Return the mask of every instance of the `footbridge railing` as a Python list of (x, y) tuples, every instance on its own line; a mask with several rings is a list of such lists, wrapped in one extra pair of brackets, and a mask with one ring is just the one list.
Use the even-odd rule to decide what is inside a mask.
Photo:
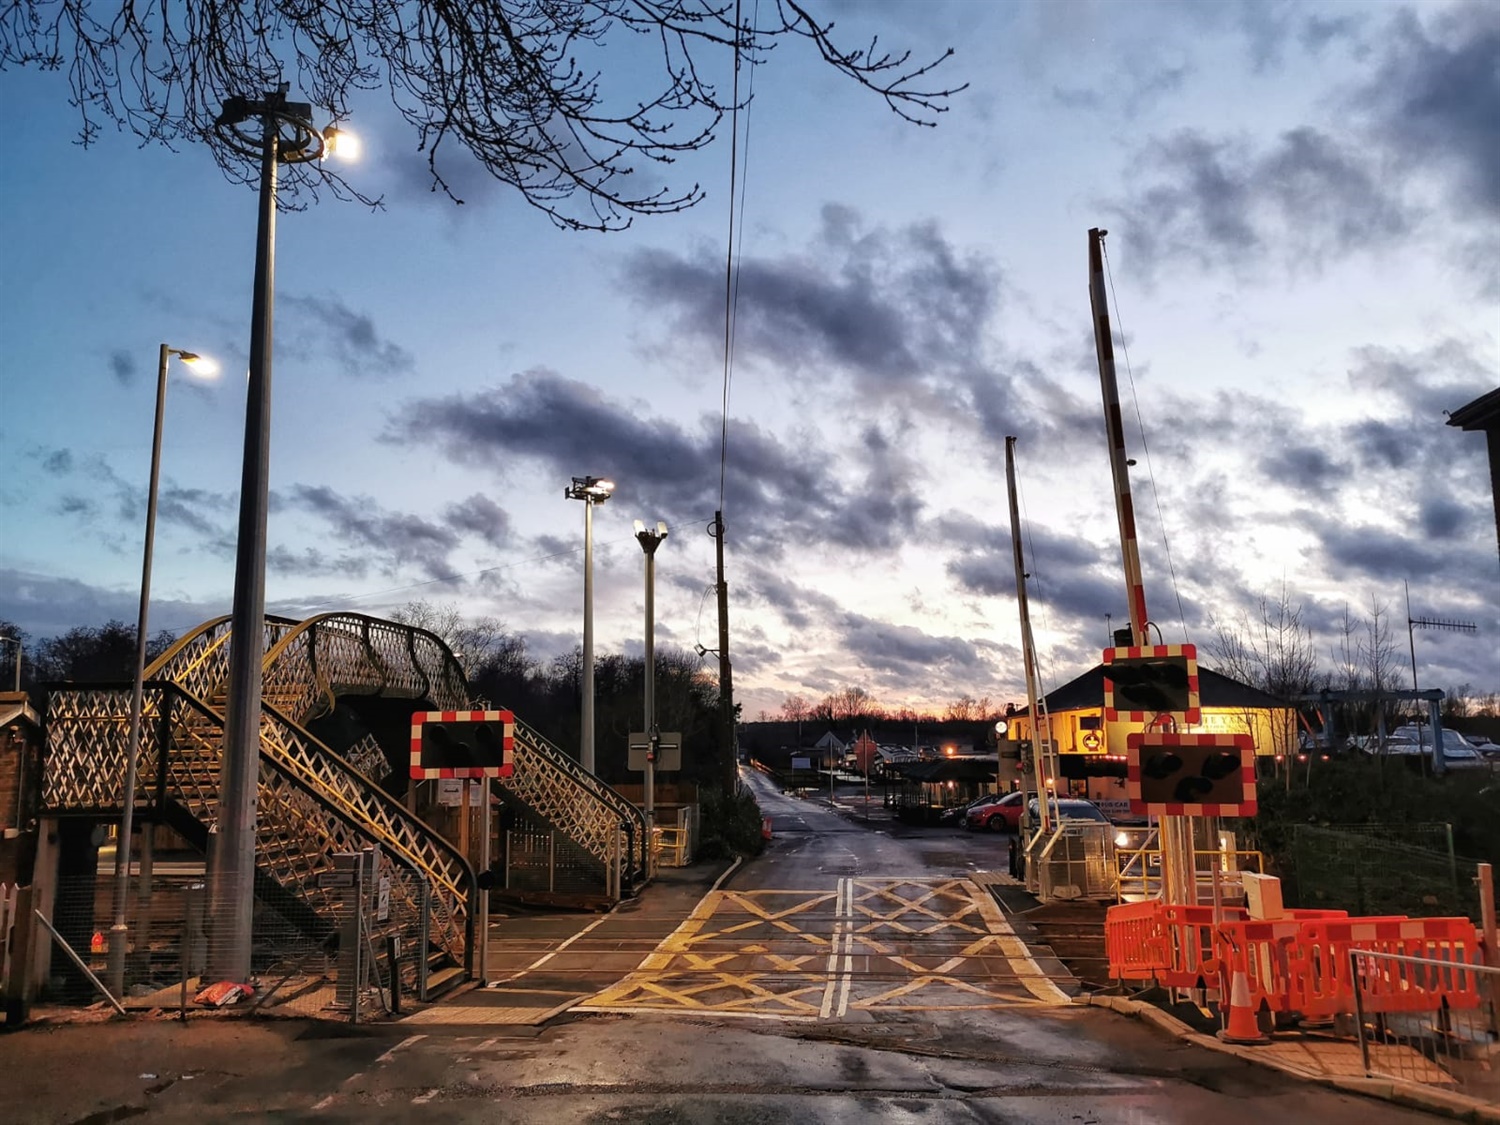
[[(392, 926), (417, 948), (422, 934), (445, 951), (455, 964), (470, 964), (473, 921), (469, 903), (477, 892), (474, 871), (453, 847), (343, 759), (267, 704), (263, 709), (258, 783), (257, 868), (331, 925), (339, 902), (320, 886), (319, 875), (334, 869), (333, 856), (374, 843), (401, 869), (392, 886)], [(172, 809), (181, 809), (206, 831), (217, 821), (223, 715), (175, 684), (152, 682), (145, 693), (135, 806), (155, 818), (172, 820)], [(120, 808), (124, 782), (130, 688), (123, 686), (54, 690), (47, 705), (48, 750), (43, 790), (44, 808), (73, 812), (115, 813)]]
[(583, 847), (605, 866), (616, 853), (630, 856), (630, 878), (637, 880), (647, 875), (649, 843), (644, 815), (639, 808), (528, 725), (516, 719), (514, 733), (515, 770), (511, 777), (498, 782)]

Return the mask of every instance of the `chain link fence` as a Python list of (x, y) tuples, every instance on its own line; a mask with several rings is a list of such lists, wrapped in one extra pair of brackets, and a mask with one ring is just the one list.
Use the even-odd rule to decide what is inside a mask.
[(338, 868), (319, 877), (320, 901), (315, 911), (306, 903), (276, 901), (274, 884), (259, 878), (252, 919), (250, 980), (222, 982), (204, 977), (216, 917), (231, 917), (234, 903), (216, 902), (207, 887), (202, 861), (175, 859), (149, 867), (133, 865), (123, 942), (112, 933), (117, 877), (108, 862), (95, 874), (60, 876), (49, 911), (37, 920), (32, 986), (40, 1002), (70, 1006), (106, 1003), (124, 1010), (194, 1008), (231, 1003), (241, 1009), (279, 1008), (290, 1014), (345, 1015), (354, 1020), (399, 1010), (403, 997), (426, 999), (432, 969), (429, 937), (440, 900), (429, 894), (422, 878), (375, 850), (341, 856)]
[[(1356, 1028), (1365, 1074), (1447, 1090), (1493, 1105), (1500, 1104), (1500, 1073), (1496, 1069), (1496, 997), (1500, 992), (1500, 969), (1454, 962), (1368, 951), (1352, 952), (1356, 994)], [(1412, 1001), (1423, 997), (1431, 998), (1427, 1004)]]
[(1289, 905), (1305, 908), (1338, 908), (1356, 915), (1463, 916), (1478, 919), (1479, 901), (1472, 875), (1477, 861), (1455, 856), (1449, 824), (1419, 824), (1415, 825), (1291, 826), (1282, 877)]

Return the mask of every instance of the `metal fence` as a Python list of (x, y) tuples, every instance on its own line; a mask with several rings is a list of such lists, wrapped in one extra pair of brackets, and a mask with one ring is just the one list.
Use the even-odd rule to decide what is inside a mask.
[(1459, 916), (1478, 917), (1478, 897), (1471, 880), (1460, 874), (1472, 871), (1475, 862), (1458, 857), (1453, 853), (1451, 832), (1448, 825), (1368, 826), (1324, 826), (1300, 825), (1291, 827), (1286, 869), (1282, 872), (1288, 904), (1304, 908), (1336, 907), (1360, 915)]
[(1491, 1104), (1500, 1104), (1500, 1051), (1496, 1042), (1496, 999), (1500, 992), (1500, 969), (1435, 959), (1356, 950), (1351, 952), (1354, 970), (1357, 1032), (1366, 1075), (1442, 1088)]
[[(274, 886), (261, 879), (254, 907), (251, 943), (251, 980), (226, 983), (250, 986), (230, 1000), (240, 1009), (283, 1007), (310, 1015), (345, 1015), (354, 1020), (400, 1007), (402, 996), (427, 999), (432, 899), (419, 877), (375, 851), (351, 854), (345, 866), (363, 864), (365, 872), (356, 879), (340, 869), (322, 877), (327, 901), (317, 913), (295, 901), (275, 901)], [(50, 904), (38, 911), (30, 972), (31, 992), (43, 1002), (66, 1005), (109, 1004), (119, 1009), (182, 1009), (220, 1005), (208, 996), (198, 999), (206, 986), (221, 984), (203, 977), (213, 917), (230, 915), (230, 904), (213, 902), (206, 885), (201, 861), (168, 863), (148, 880), (132, 879), (123, 964), (110, 964), (110, 924), (114, 911), (115, 875), (107, 868), (94, 875), (60, 877)]]

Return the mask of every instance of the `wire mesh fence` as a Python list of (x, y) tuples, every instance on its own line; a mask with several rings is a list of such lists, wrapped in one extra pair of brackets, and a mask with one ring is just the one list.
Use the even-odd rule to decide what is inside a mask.
[(1477, 862), (1454, 855), (1448, 825), (1368, 826), (1324, 826), (1298, 825), (1291, 828), (1284, 881), (1288, 904), (1305, 908), (1338, 908), (1359, 915), (1458, 916), (1478, 917), (1478, 896), (1471, 875)]
[(1389, 1078), (1448, 1090), (1491, 1104), (1500, 1104), (1500, 1050), (1496, 1042), (1496, 999), (1500, 992), (1500, 969), (1419, 957), (1356, 950), (1351, 953), (1356, 984), (1356, 1026), (1366, 1076)]
[(318, 895), (302, 900), (284, 898), (270, 880), (258, 877), (250, 937), (250, 971), (248, 980), (219, 981), (206, 973), (215, 960), (213, 942), (226, 940), (222, 920), (235, 916), (235, 902), (216, 901), (208, 886), (202, 860), (176, 858), (160, 865), (132, 865), (123, 929), (115, 926), (117, 881), (109, 863), (94, 872), (61, 876), (39, 924), (33, 973), (36, 994), (42, 1002), (71, 1006), (106, 1003), (126, 1009), (218, 1007), (229, 1003), (243, 1008), (282, 1007), (304, 1014), (345, 1015), (354, 1020), (399, 1009), (403, 996), (425, 999), (432, 956), (430, 938), (442, 898), (430, 895), (422, 878), (374, 850), (347, 855), (336, 869), (319, 877)]

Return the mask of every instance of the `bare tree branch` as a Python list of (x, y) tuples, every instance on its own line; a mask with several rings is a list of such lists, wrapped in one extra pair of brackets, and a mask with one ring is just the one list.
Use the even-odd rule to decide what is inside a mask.
[[(862, 49), (844, 49), (803, 2), (776, 0), (756, 22), (738, 22), (730, 0), (242, 0), (8, 0), (0, 5), (0, 69), (66, 70), (83, 144), (93, 143), (106, 123), (172, 149), (184, 143), (208, 143), (225, 175), (238, 182), (255, 183), (258, 170), (219, 138), (211, 125), (228, 96), (258, 97), (285, 80), (340, 122), (355, 92), (384, 88), (425, 154), (433, 188), (462, 203), (439, 167), (440, 156), (455, 146), (565, 229), (612, 230), (628, 226), (634, 216), (686, 210), (704, 197), (701, 189), (642, 174), (709, 145), (730, 104), (711, 76), (730, 74), (735, 50), (746, 65), (759, 65), (782, 39), (809, 40), (828, 65), (877, 95), (904, 121), (931, 126), (957, 88), (929, 82), (951, 50), (924, 64), (881, 48), (875, 39)], [(305, 164), (288, 175), (287, 206), (296, 206), (297, 193), (328, 186), (339, 196), (364, 199), (325, 168)], [(633, 66), (648, 44), (649, 67)]]

